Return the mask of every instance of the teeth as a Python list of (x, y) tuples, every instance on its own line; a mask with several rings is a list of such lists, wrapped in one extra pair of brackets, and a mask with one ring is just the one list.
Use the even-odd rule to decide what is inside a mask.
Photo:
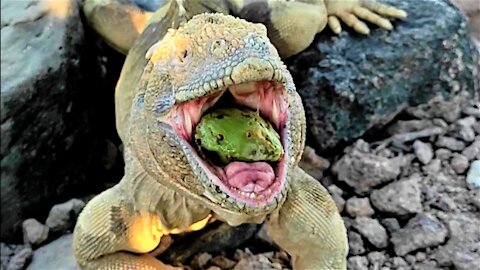
[(277, 128), (279, 127), (280, 121), (280, 114), (278, 106), (276, 101), (274, 101), (272, 105), (272, 121)]

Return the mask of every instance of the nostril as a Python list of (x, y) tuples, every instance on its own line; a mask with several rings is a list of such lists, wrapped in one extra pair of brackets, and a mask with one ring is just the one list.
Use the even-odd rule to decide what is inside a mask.
[(211, 53), (220, 53), (225, 50), (223, 49), (226, 47), (227, 43), (224, 39), (218, 39), (214, 41), (213, 41), (210, 49)]

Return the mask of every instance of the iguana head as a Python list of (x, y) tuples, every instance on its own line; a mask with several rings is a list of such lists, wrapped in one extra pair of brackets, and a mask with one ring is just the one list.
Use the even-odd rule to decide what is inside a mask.
[[(203, 14), (194, 17), (181, 28), (169, 31), (165, 37), (148, 51), (146, 57), (150, 60), (139, 83), (139, 90), (132, 108), (130, 135), (133, 147), (137, 144), (141, 145), (140, 159), (149, 166), (156, 166), (163, 174), (163, 180), (201, 196), (206, 200), (228, 210), (244, 213), (265, 213), (275, 208), (285, 197), (287, 186), (286, 177), (292, 167), (297, 164), (303, 148), (305, 123), (302, 105), (293, 83), (291, 76), (279, 57), (278, 53), (267, 37), (266, 29), (263, 25), (250, 23), (244, 20), (221, 14)], [(206, 111), (219, 105), (224, 106), (243, 106), (257, 110), (261, 116), (272, 124), (280, 135), (284, 153), (279, 162), (272, 163), (262, 162), (250, 163), (240, 162), (219, 166), (198, 152), (193, 140), (193, 131)], [(258, 182), (263, 182), (258, 186), (254, 186)], [(138, 143), (141, 139), (144, 143)]]

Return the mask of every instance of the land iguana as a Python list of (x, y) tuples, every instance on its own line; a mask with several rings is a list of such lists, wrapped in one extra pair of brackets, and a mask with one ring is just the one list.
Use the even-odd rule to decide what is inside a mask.
[[(118, 184), (93, 198), (80, 214), (74, 231), (73, 250), (81, 269), (176, 269), (155, 259), (161, 241), (169, 234), (178, 234), (201, 229), (214, 220), (224, 221), (233, 226), (245, 223), (267, 223), (267, 232), (274, 241), (291, 256), (293, 269), (345, 269), (348, 246), (345, 227), (333, 201), (327, 191), (321, 184), (298, 167), (305, 140), (305, 117), (301, 101), (290, 74), (280, 57), (295, 54), (309, 44), (314, 34), (322, 29), (327, 22), (336, 32), (340, 29), (337, 16), (359, 32), (367, 33), (369, 29), (354, 16), (373, 21), (386, 28), (392, 28), (389, 22), (372, 13), (367, 9), (395, 17), (404, 17), (406, 13), (391, 7), (370, 3), (363, 6), (357, 1), (204, 1), (164, 1), (153, 14), (126, 3), (104, 0), (85, 0), (84, 9), (88, 21), (113, 47), (128, 53), (115, 92), (117, 130), (124, 145), (125, 174)], [(262, 161), (248, 162), (235, 160), (225, 165), (218, 165), (200, 153), (194, 144), (193, 132), (204, 114), (220, 105), (224, 107), (252, 108), (279, 133), (283, 152), (277, 162)], [(222, 13), (243, 15), (251, 21), (259, 21), (265, 24), (254, 23)]]

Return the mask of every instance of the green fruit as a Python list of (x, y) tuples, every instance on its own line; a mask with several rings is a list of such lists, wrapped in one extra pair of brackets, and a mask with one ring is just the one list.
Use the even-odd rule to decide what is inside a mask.
[(258, 161), (276, 162), (283, 156), (283, 149), (279, 135), (275, 130), (270, 123), (265, 120), (255, 111), (246, 109), (230, 108), (223, 108), (211, 111), (205, 114), (201, 119), (196, 128), (194, 136), (197, 146), (204, 152), (208, 152), (215, 155), (219, 160), (225, 164), (235, 161), (253, 162)]

